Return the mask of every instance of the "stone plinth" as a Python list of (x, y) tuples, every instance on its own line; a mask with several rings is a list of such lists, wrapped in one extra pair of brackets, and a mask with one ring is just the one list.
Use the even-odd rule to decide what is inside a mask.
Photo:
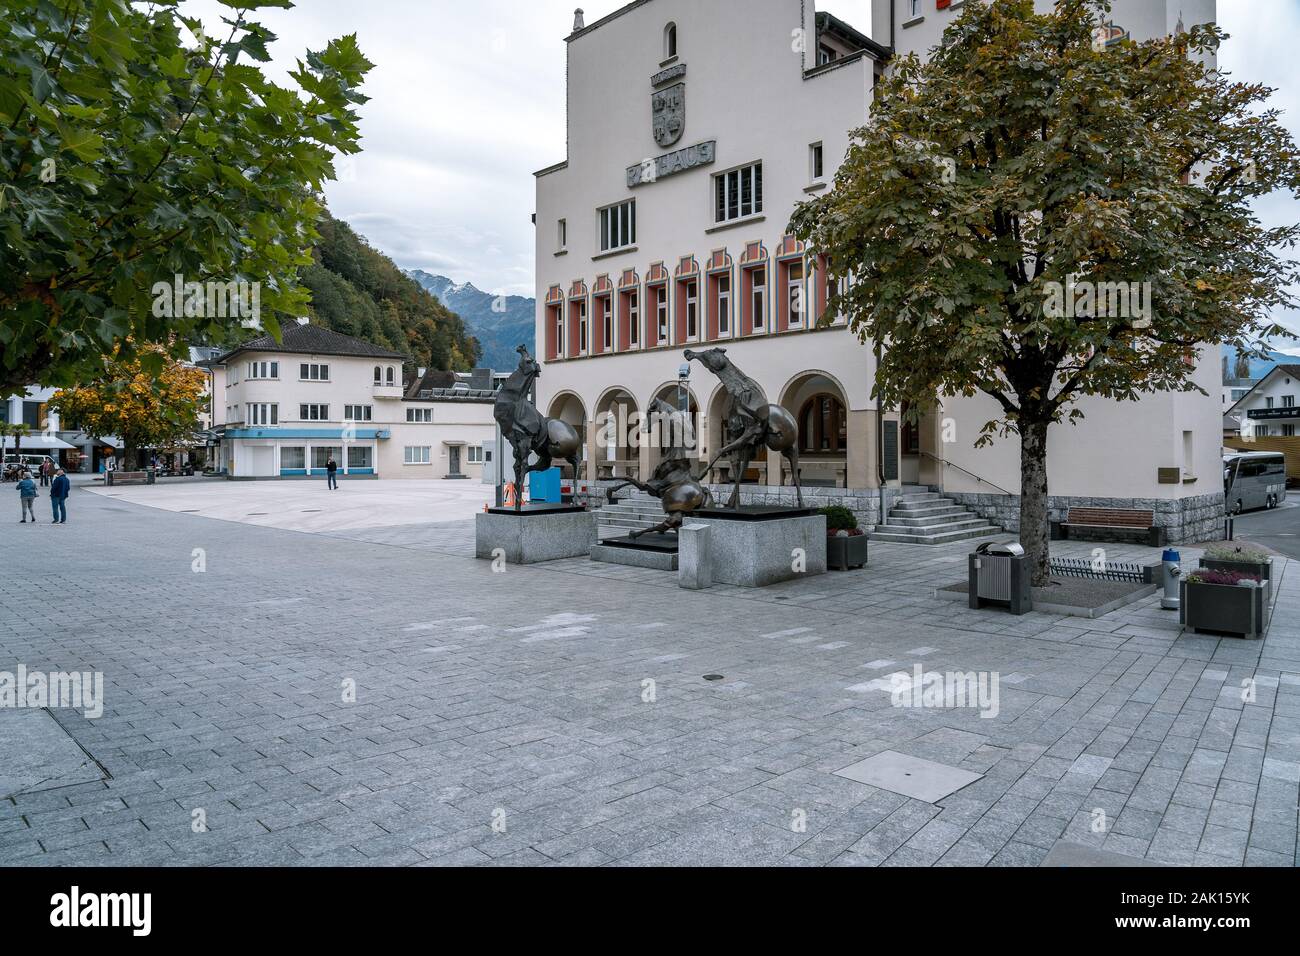
[(678, 582), (680, 587), (693, 590), (706, 589), (713, 585), (713, 557), (711, 545), (711, 530), (708, 524), (691, 522), (682, 526), (679, 532), (679, 553)]
[(580, 508), (561, 506), (538, 507), (530, 506), (518, 512), (508, 509), (494, 509), (476, 515), (476, 558), (492, 560), (502, 551), (507, 564), (530, 564), (588, 555), (597, 537), (595, 513)]
[[(762, 587), (788, 580), (826, 573), (827, 567), (826, 516), (807, 510), (766, 507), (738, 510), (712, 509), (694, 513), (693, 523), (707, 525), (710, 529), (708, 549), (712, 552), (712, 582), (748, 587)], [(796, 570), (796, 549), (803, 550), (802, 570)]]

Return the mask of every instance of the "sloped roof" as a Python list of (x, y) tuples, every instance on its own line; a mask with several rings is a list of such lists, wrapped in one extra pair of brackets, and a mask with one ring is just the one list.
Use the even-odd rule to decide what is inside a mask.
[(219, 365), (244, 352), (253, 352), (330, 355), (398, 360), (406, 360), (408, 356), (356, 338), (313, 324), (294, 324), (281, 327), (282, 338), (279, 343), (269, 334), (258, 337), (242, 344), (214, 361)]
[(1228, 409), (1226, 414), (1230, 414), (1241, 405), (1250, 399), (1254, 392), (1262, 386), (1276, 374), (1284, 373), (1293, 378), (1300, 379), (1300, 364), (1278, 364), (1264, 376), (1256, 382), (1252, 388)]

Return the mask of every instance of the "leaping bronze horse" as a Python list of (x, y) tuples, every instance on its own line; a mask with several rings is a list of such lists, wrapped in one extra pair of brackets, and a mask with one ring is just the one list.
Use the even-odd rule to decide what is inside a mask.
[[(518, 367), (497, 394), (494, 407), (494, 416), (506, 441), (513, 447), (517, 490), (514, 510), (521, 511), (527, 474), (551, 469), (553, 458), (563, 458), (573, 467), (575, 479), (579, 477), (579, 451), (582, 443), (577, 431), (568, 423), (541, 415), (530, 398), (533, 381), (540, 376), (540, 367), (523, 344), (516, 349), (521, 357)], [(539, 458), (530, 465), (529, 461), (534, 452)]]
[(690, 464), (690, 450), (686, 446), (687, 415), (657, 397), (650, 404), (649, 411), (660, 416), (661, 424), (666, 418), (672, 437), (682, 436), (681, 444), (674, 442), (650, 479), (646, 483), (625, 477), (607, 490), (609, 503), (616, 503), (615, 492), (625, 487), (632, 486), (660, 500), (666, 519), (650, 529), (639, 529), (631, 532), (630, 537), (635, 539), (645, 534), (674, 532), (678, 530), (687, 516), (702, 507), (712, 504), (711, 494), (700, 478), (693, 473)]
[(723, 411), (723, 446), (708, 464), (705, 474), (723, 457), (729, 457), (735, 486), (726, 507), (732, 509), (738, 508), (741, 480), (750, 463), (764, 447), (780, 452), (790, 463), (799, 507), (803, 505), (799, 479), (798, 426), (795, 417), (781, 405), (768, 403), (758, 383), (737, 369), (726, 356), (725, 348), (714, 348), (701, 352), (686, 350), (683, 354), (689, 362), (696, 360), (719, 377), (727, 393), (727, 401)]

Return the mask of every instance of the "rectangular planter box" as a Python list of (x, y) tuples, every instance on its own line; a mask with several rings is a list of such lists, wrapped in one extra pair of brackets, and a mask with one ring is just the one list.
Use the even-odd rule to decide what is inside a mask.
[(1240, 573), (1258, 577), (1264, 580), (1270, 580), (1271, 562), (1252, 562), (1201, 557), (1199, 561), (1200, 567), (1211, 570)]
[(1268, 588), (1200, 583), (1183, 580), (1180, 584), (1180, 623), (1198, 633), (1207, 632), (1233, 635), (1249, 639), (1258, 639), (1264, 633)]
[(827, 536), (827, 565), (829, 569), (845, 571), (864, 567), (868, 560), (868, 536), (864, 534), (855, 536)]

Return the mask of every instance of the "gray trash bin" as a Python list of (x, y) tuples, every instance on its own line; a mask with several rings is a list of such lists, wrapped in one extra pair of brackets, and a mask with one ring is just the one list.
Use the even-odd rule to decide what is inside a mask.
[(1013, 614), (1020, 615), (1032, 610), (1029, 567), (1022, 546), (1015, 542), (991, 543), (981, 544), (968, 558), (968, 591), (970, 608), (978, 609), (987, 605), (1004, 606)]

